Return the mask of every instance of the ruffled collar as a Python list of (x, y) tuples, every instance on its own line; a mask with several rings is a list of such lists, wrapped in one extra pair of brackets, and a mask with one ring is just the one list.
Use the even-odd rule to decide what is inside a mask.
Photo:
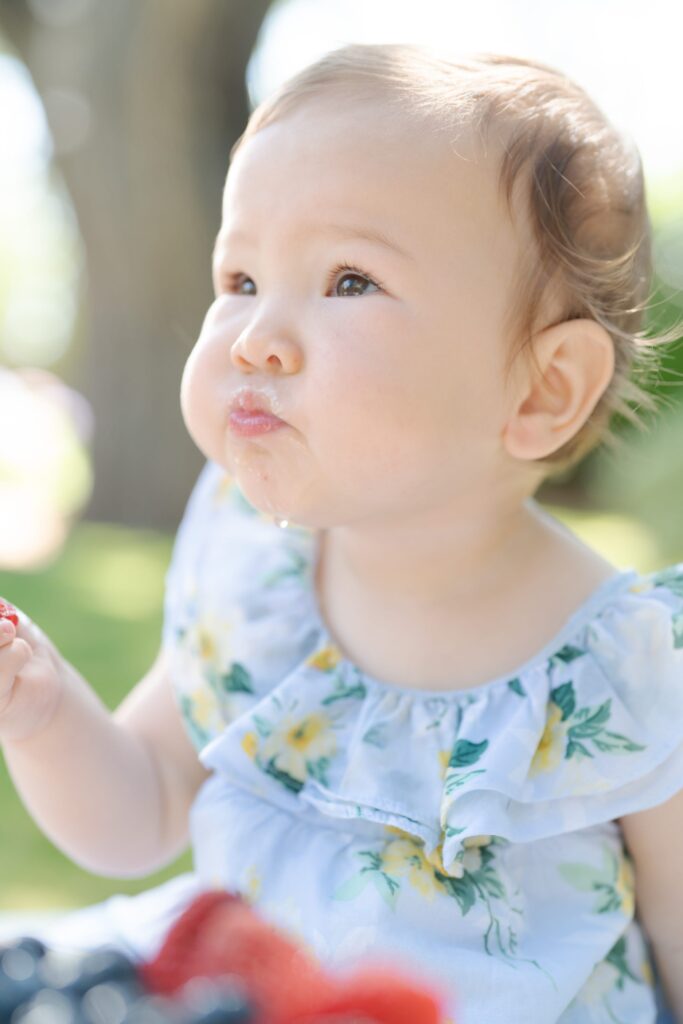
[[(400, 686), (370, 676), (344, 657), (324, 623), (314, 587), (319, 533), (296, 525), (280, 528), (254, 510), (247, 514), (242, 494), (230, 492), (241, 508), (237, 522), (216, 521), (214, 528), (229, 547), (235, 574), (227, 574), (245, 620), (244, 665), (259, 685), (242, 686), (223, 730), (201, 750), (201, 761), (220, 776), (300, 813), (305, 808), (348, 826), (352, 820), (397, 829), (423, 843), (437, 869), (458, 877), (466, 850), (486, 836), (513, 842), (531, 841), (606, 822), (662, 800), (680, 788), (683, 754), (679, 726), (683, 713), (683, 564), (641, 577), (633, 567), (620, 571), (601, 584), (536, 655), (503, 675), (467, 689), (424, 690)], [(218, 591), (199, 595), (198, 617), (221, 597)]]
[(338, 664), (347, 672), (359, 674), (366, 685), (375, 689), (401, 693), (416, 699), (442, 698), (456, 700), (468, 695), (508, 686), (511, 680), (527, 674), (536, 668), (550, 662), (594, 616), (621, 594), (637, 583), (642, 576), (632, 565), (616, 572), (597, 587), (574, 611), (555, 634), (540, 650), (520, 664), (493, 678), (470, 687), (430, 689), (400, 685), (374, 676), (354, 665), (344, 654), (339, 644), (327, 625), (318, 597), (315, 584), (321, 555), (321, 532), (298, 525), (288, 524), (280, 530), (280, 544), (295, 557), (304, 560), (304, 570), (292, 578), (301, 590), (302, 607), (306, 609), (316, 633), (316, 645), (337, 651)]

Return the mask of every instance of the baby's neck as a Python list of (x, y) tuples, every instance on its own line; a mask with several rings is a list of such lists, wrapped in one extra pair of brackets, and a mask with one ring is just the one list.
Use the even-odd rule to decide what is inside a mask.
[(319, 606), (329, 631), (344, 655), (369, 675), (397, 685), (428, 689), (452, 689), (474, 686), (503, 674), (526, 661), (552, 639), (575, 609), (616, 569), (580, 541), (532, 501), (528, 501), (498, 547), (489, 547), (489, 559), (476, 570), (473, 544), (470, 550), (459, 548), (460, 561), (438, 534), (426, 535), (418, 545), (394, 547), (387, 542), (373, 549), (365, 537), (346, 532), (328, 531), (320, 535), (315, 582)]
[(383, 524), (379, 527), (339, 527), (325, 531), (319, 536), (318, 571), (321, 583), (335, 579), (335, 586), (351, 590), (400, 613), (408, 609), (414, 614), (420, 608), (431, 614), (448, 614), (476, 600), (486, 600), (506, 582), (527, 574), (531, 563), (543, 560), (550, 527), (554, 521), (530, 498), (503, 517), (483, 512), (475, 516), (452, 516), (449, 521), (407, 521)]

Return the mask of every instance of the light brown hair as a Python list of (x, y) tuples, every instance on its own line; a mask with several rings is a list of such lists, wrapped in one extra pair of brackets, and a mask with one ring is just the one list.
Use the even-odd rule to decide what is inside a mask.
[[(537, 463), (551, 476), (571, 468), (600, 442), (615, 451), (620, 441), (610, 425), (615, 412), (638, 428), (645, 426), (638, 413), (657, 411), (657, 399), (642, 386), (660, 370), (660, 348), (679, 337), (681, 326), (649, 337), (643, 326), (652, 280), (652, 229), (647, 209), (642, 164), (638, 150), (616, 130), (584, 90), (561, 72), (537, 61), (486, 53), (464, 58), (449, 57), (432, 48), (407, 44), (352, 44), (333, 50), (292, 77), (254, 110), (245, 128), (231, 150), (231, 158), (248, 137), (316, 96), (331, 94), (342, 100), (380, 98), (398, 107), (405, 118), (426, 122), (449, 134), (471, 128), (485, 148), (490, 142), (503, 150), (497, 183), (514, 220), (513, 194), (517, 190), (535, 241), (526, 261), (519, 266), (515, 301), (507, 324), (510, 343), (506, 373), (522, 352), (533, 357), (534, 331), (573, 318), (592, 318), (606, 329), (614, 344), (615, 368), (611, 380), (588, 419), (569, 441)], [(560, 313), (547, 322), (543, 300), (553, 294)]]

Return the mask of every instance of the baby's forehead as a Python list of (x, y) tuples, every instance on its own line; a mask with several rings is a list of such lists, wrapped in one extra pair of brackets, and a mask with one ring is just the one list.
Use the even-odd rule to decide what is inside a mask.
[(463, 221), (477, 222), (484, 237), (510, 220), (498, 186), (499, 156), (492, 145), (484, 146), (474, 130), (462, 126), (445, 132), (427, 118), (402, 114), (394, 105), (379, 101), (332, 104), (329, 100), (309, 101), (256, 131), (239, 149), (228, 174), (224, 199), (224, 218), (232, 220), (238, 215), (251, 220), (263, 220), (268, 207), (278, 218), (301, 219), (316, 210), (321, 214), (349, 209), (375, 227), (395, 221), (409, 230), (432, 220), (432, 230), (457, 232)]
[(308, 99), (295, 108), (272, 120), (249, 136), (239, 152), (257, 160), (260, 153), (266, 153), (265, 159), (281, 158), (289, 152), (305, 162), (343, 161), (347, 158), (354, 161), (358, 175), (359, 185), (381, 155), (396, 168), (412, 158), (421, 155), (429, 158), (435, 166), (454, 158), (481, 166), (482, 170), (493, 164), (487, 149), (474, 127), (464, 124), (446, 126), (441, 119), (399, 109), (395, 102), (378, 98), (362, 100), (356, 98), (334, 103), (331, 97), (322, 96)]

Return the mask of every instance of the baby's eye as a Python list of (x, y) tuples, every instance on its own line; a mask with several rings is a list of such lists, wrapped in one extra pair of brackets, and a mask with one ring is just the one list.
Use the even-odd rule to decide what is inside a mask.
[[(366, 274), (348, 264), (343, 264), (335, 267), (329, 276), (327, 284), (328, 291), (334, 286), (335, 297), (361, 296), (367, 293), (368, 287), (380, 290), (382, 286)], [(241, 272), (228, 275), (221, 289), (225, 293), (246, 296), (252, 296), (256, 294), (256, 286), (254, 281), (247, 275)]]
[[(334, 286), (335, 297), (356, 296), (361, 296), (365, 294), (368, 285), (373, 288), (380, 290), (381, 286), (366, 274), (347, 264), (336, 266), (329, 276), (328, 281), (328, 290)], [(344, 282), (350, 282), (350, 287), (346, 287)]]
[[(235, 273), (227, 276), (222, 285), (221, 291), (225, 293), (241, 295), (252, 295), (256, 294), (256, 287), (253, 279), (242, 273)], [(241, 290), (246, 284), (249, 290)]]

